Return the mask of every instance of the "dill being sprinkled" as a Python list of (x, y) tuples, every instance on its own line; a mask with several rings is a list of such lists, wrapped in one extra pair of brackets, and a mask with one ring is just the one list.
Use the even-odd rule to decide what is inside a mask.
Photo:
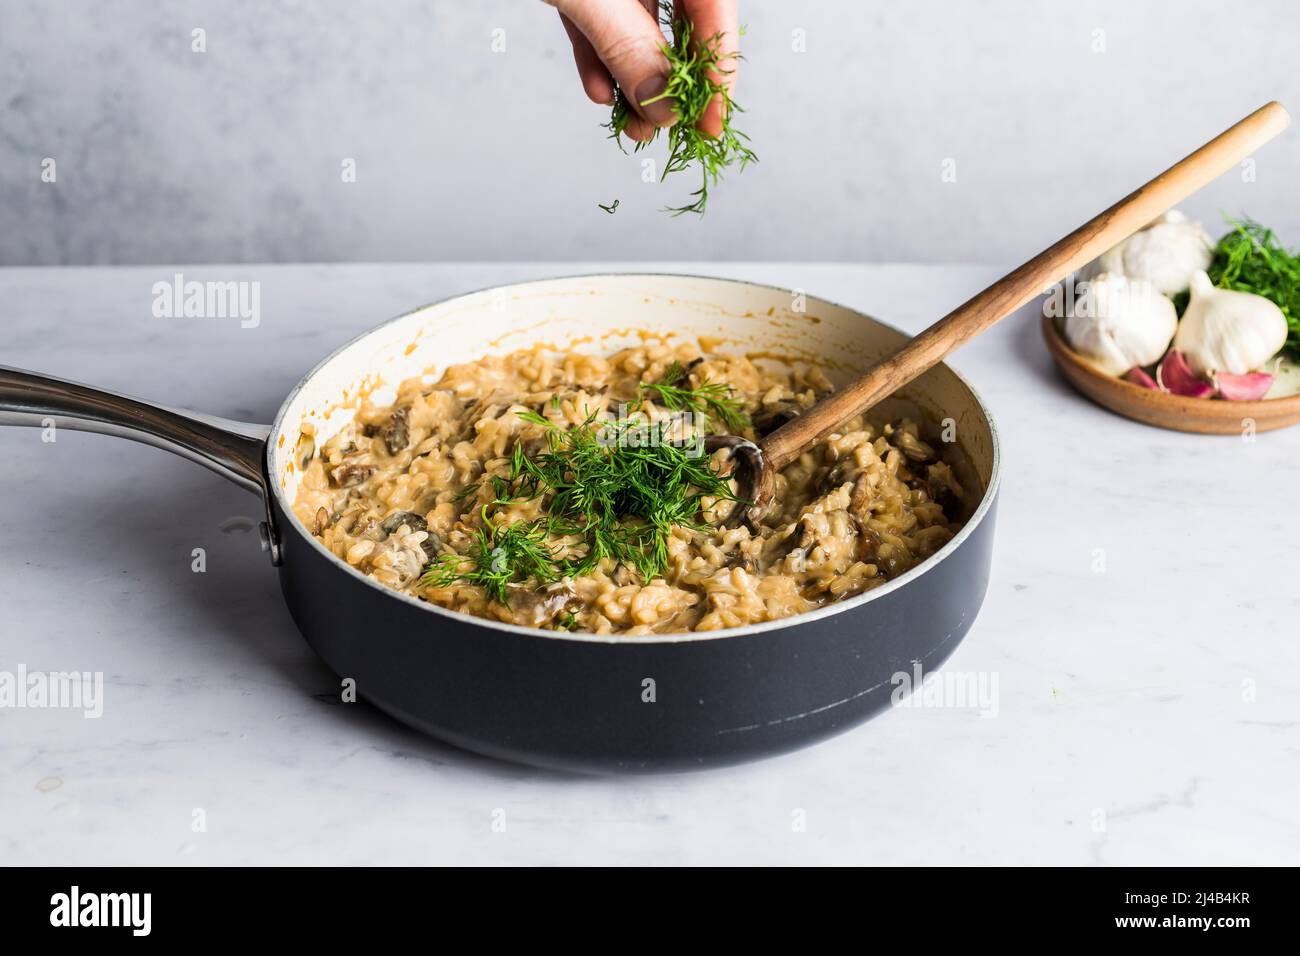
[[(738, 53), (721, 51), (722, 33), (696, 42), (690, 20), (684, 17), (674, 17), (672, 0), (664, 0), (660, 6), (660, 19), (665, 26), (671, 25), (672, 38), (662, 48), (670, 68), (664, 92), (641, 106), (667, 99), (675, 107), (676, 121), (668, 130), (668, 157), (660, 178), (661, 183), (671, 173), (683, 171), (697, 164), (701, 174), (701, 186), (691, 194), (695, 201), (680, 207), (669, 207), (665, 210), (675, 216), (688, 212), (703, 215), (711, 187), (716, 185), (722, 172), (733, 165), (740, 171), (758, 158), (747, 144), (749, 137), (732, 126), (732, 115), (744, 111), (731, 97), (725, 83), (716, 78), (732, 71), (721, 68), (722, 61), (741, 58)], [(616, 90), (614, 104), (607, 129), (622, 149), (621, 138), (636, 111), (621, 88)], [(715, 97), (721, 97), (722, 123), (720, 136), (712, 137), (695, 127)], [(659, 136), (657, 127), (649, 140), (635, 143), (634, 151), (639, 151)]]
[(654, 393), (660, 403), (672, 411), (691, 411), (720, 419), (731, 432), (739, 432), (750, 425), (741, 402), (734, 398), (733, 389), (723, 383), (713, 383), (705, 379), (695, 388), (684, 387), (682, 383), (687, 379), (687, 370), (677, 361), (672, 361), (659, 382), (640, 384), (640, 393), (643, 397), (648, 393)]
[(611, 215), (615, 213), (620, 203), (620, 200), (616, 198), (609, 205), (597, 203), (598, 208)]

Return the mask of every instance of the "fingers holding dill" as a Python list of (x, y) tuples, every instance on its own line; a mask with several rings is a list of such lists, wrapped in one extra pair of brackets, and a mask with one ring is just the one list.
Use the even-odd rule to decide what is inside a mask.
[[(706, 38), (697, 37), (691, 20), (675, 16), (671, 2), (660, 7), (661, 23), (671, 31), (662, 48), (668, 67), (663, 93), (638, 105), (643, 107), (666, 99), (672, 103), (677, 120), (668, 130), (668, 154), (659, 180), (697, 166), (701, 185), (690, 194), (694, 199), (685, 205), (663, 209), (674, 216), (689, 213), (704, 215), (712, 187), (717, 186), (723, 172), (733, 168), (739, 173), (758, 158), (749, 145), (749, 137), (732, 125), (735, 115), (744, 111), (730, 96), (731, 63), (742, 58), (736, 50), (723, 50), (724, 35), (718, 32)], [(625, 153), (622, 139), (637, 112), (623, 90), (617, 89), (607, 128), (611, 137)], [(716, 134), (700, 127), (714, 102), (718, 103), (717, 113)], [(635, 142), (634, 151), (639, 151), (659, 136), (657, 127), (647, 140)]]

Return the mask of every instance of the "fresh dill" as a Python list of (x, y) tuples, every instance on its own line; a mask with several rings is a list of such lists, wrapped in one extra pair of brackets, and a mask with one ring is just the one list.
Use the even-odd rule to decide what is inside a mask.
[(1233, 228), (1218, 241), (1208, 273), (1212, 281), (1221, 288), (1257, 294), (1274, 302), (1286, 317), (1289, 334), (1282, 350), (1295, 359), (1300, 359), (1300, 252), (1286, 249), (1271, 230), (1249, 218), (1229, 219), (1228, 223)]
[[(443, 553), (426, 567), (418, 583), (422, 586), (447, 586), (458, 581), (481, 586), (493, 600), (506, 603), (511, 585), (544, 585), (564, 577), (590, 575), (606, 558), (635, 570), (646, 583), (663, 573), (669, 562), (668, 541), (673, 526), (701, 528), (705, 498), (738, 501), (727, 477), (714, 470), (697, 437), (671, 435), (676, 420), (612, 419), (592, 413), (576, 427), (564, 428), (532, 409), (514, 412), (522, 420), (545, 430), (546, 448), (541, 452), (516, 442), (505, 473), (486, 478), (492, 499), (480, 507), (478, 526), (466, 554)], [(728, 386), (706, 382), (694, 389), (683, 387), (687, 371), (674, 362), (660, 382), (643, 386), (643, 396), (652, 391), (668, 410), (699, 412), (707, 428), (708, 416), (715, 414), (735, 430), (748, 423)], [(504, 524), (494, 511), (510, 504), (545, 498), (544, 517)], [(463, 501), (484, 487), (482, 481), (460, 490), (452, 500)]]
[(659, 402), (672, 411), (691, 411), (719, 418), (731, 432), (741, 431), (749, 425), (749, 420), (743, 411), (743, 404), (734, 397), (733, 390), (727, 385), (704, 380), (696, 388), (684, 387), (688, 372), (679, 362), (673, 361), (659, 382), (640, 384), (640, 392), (643, 397), (648, 393), (653, 393)]
[(528, 582), (531, 578), (541, 585), (556, 580), (558, 573), (554, 554), (547, 544), (549, 523), (543, 519), (516, 522), (508, 525), (493, 524), (486, 507), (482, 511), (483, 528), (476, 529), (467, 555), (442, 554), (426, 568), (419, 581), (420, 586), (447, 586), (458, 581), (480, 585), (496, 602), (505, 603), (508, 596), (508, 585)]
[(704, 497), (736, 500), (728, 480), (711, 468), (709, 460), (694, 446), (675, 443), (667, 433), (673, 422), (599, 421), (594, 414), (574, 428), (564, 429), (534, 412), (517, 412), (518, 417), (547, 429), (548, 452), (528, 455), (516, 444), (505, 483), (508, 493), (497, 497), (504, 502), (550, 496), (546, 507), (553, 533), (579, 539), (579, 553), (560, 562), (562, 574), (580, 576), (591, 573), (606, 557), (634, 568), (646, 582), (662, 573), (668, 562), (667, 542), (672, 526), (699, 527)]
[[(671, 26), (671, 37), (662, 48), (670, 67), (663, 93), (641, 105), (668, 99), (674, 107), (677, 121), (668, 129), (668, 157), (659, 181), (664, 181), (670, 173), (683, 171), (696, 164), (700, 169), (701, 183), (690, 204), (665, 209), (674, 216), (689, 212), (702, 215), (706, 208), (710, 189), (716, 185), (723, 171), (735, 165), (739, 172), (758, 158), (747, 144), (750, 139), (731, 124), (732, 116), (744, 110), (731, 98), (725, 82), (715, 78), (729, 72), (719, 65), (727, 59), (739, 59), (739, 53), (721, 51), (722, 34), (701, 40), (695, 39), (690, 19), (674, 16), (672, 0), (660, 3), (660, 19), (664, 26)], [(622, 149), (621, 137), (636, 113), (625, 92), (617, 88), (610, 120), (606, 127)], [(715, 97), (721, 97), (722, 123), (720, 136), (712, 137), (695, 127)], [(637, 143), (633, 150), (638, 151), (659, 136), (657, 127), (649, 140)]]
[(620, 204), (620, 200), (616, 198), (610, 205), (597, 203), (598, 208), (609, 214), (614, 214)]

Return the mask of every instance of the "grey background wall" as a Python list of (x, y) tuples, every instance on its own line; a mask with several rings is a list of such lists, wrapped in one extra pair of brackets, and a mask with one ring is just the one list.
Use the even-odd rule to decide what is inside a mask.
[[(309, 3), (194, 0), (0, 0), (0, 264), (381, 260), (641, 258), (1010, 261), (1035, 250), (1262, 101), (1278, 97), (1300, 112), (1300, 9), (1293, 0), (1170, 0), (907, 2), (741, 0), (746, 62), (737, 94), (761, 164), (721, 186), (704, 221), (668, 218), (658, 208), (681, 199), (695, 183), (644, 184), (639, 159), (621, 156), (598, 125), (608, 113), (583, 97), (555, 11), (535, 0), (331, 0)], [(1292, 131), (1258, 157), (1254, 182), (1230, 173), (1184, 208), (1217, 224), (1219, 209), (1250, 212), (1300, 245), (1300, 134)], [(356, 159), (356, 183), (342, 182), (343, 159)], [(193, 29), (206, 30), (206, 53), (191, 50)], [(56, 182), (41, 182), (41, 163), (55, 159)], [(942, 181), (944, 160), (955, 161), (956, 181)], [(613, 217), (596, 208), (619, 198)]]

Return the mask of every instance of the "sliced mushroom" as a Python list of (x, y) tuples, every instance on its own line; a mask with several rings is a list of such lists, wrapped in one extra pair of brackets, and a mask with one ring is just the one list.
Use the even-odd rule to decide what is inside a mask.
[(393, 411), (388, 422), (380, 430), (380, 434), (390, 455), (396, 455), (408, 447), (410, 440), (408, 419), (411, 406), (400, 406)]
[(730, 568), (740, 568), (752, 575), (757, 574), (759, 570), (758, 564), (753, 556), (737, 551), (725, 565)]
[(380, 521), (369, 517), (364, 524), (359, 524), (350, 531), (354, 536), (367, 538), (377, 542), (384, 541), (404, 525), (408, 526), (412, 532), (427, 531), (427, 524), (422, 516), (413, 512), (397, 511)]
[(440, 553), (442, 544), (441, 539), (436, 533), (429, 532), (427, 538), (420, 545), (428, 563), (437, 559)]
[(577, 595), (571, 584), (557, 582), (542, 592), (526, 587), (517, 587), (510, 590), (507, 601), (512, 612), (522, 619), (523, 623), (539, 626), (553, 622), (558, 616), (569, 609), (569, 605), (577, 600)]
[(927, 477), (924, 485), (932, 501), (937, 502), (950, 519), (956, 519), (962, 514), (964, 506), (962, 499), (953, 489), (951, 483), (951, 466), (941, 461), (927, 466)]
[(795, 418), (802, 413), (803, 408), (798, 402), (788, 399), (764, 405), (752, 414), (751, 420), (756, 433), (761, 437), (765, 437)]
[(869, 563), (875, 561), (880, 543), (880, 537), (878, 533), (866, 527), (861, 521), (857, 522), (858, 537), (856, 547), (856, 560)]
[(937, 458), (937, 454), (931, 445), (908, 432), (899, 428), (892, 437), (892, 442), (910, 461), (923, 462), (932, 461)]
[(345, 534), (350, 534), (357, 519), (361, 514), (363, 509), (359, 508), (354, 508), (343, 514), (337, 519), (336, 526), (338, 530)]
[(379, 525), (386, 535), (390, 535), (395, 532), (405, 523), (412, 531), (427, 531), (427, 524), (423, 516), (409, 511), (397, 511), (386, 517)]
[(875, 495), (870, 483), (868, 474), (864, 472), (859, 475), (852, 489), (848, 509), (850, 515), (857, 519), (866, 520), (871, 514), (871, 504)]
[(337, 466), (330, 471), (330, 476), (335, 486), (339, 488), (353, 487), (360, 484), (370, 477), (376, 470), (374, 466), (351, 463)]
[(846, 473), (852, 469), (853, 465), (852, 459), (844, 458), (832, 465), (827, 472), (814, 487), (818, 496), (829, 494), (833, 492), (848, 480)]
[(329, 510), (322, 506), (318, 510), (315, 516), (314, 529), (314, 534), (319, 535), (327, 528), (330, 520), (330, 515)]

